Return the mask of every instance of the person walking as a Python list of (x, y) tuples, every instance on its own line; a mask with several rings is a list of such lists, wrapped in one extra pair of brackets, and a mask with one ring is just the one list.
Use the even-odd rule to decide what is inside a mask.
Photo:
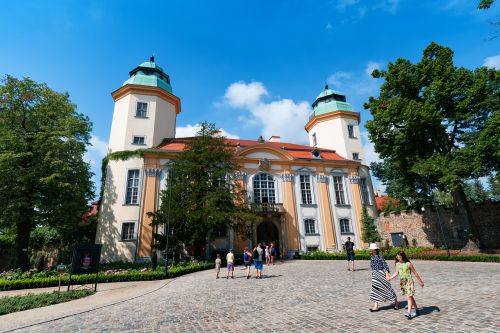
[(264, 251), (261, 244), (262, 243), (257, 243), (259, 244), (254, 248), (252, 255), (254, 262), (254, 266), (256, 270), (256, 278), (261, 280), (262, 276), (263, 263)]
[(347, 240), (344, 245), (345, 251), (346, 249), (347, 261), (348, 266), (347, 269), (348, 271), (351, 270), (350, 265), (352, 262), (352, 269), (353, 273), (355, 269), (354, 266), (354, 255), (355, 257), (354, 250), (354, 243), (352, 242), (350, 237), (347, 237)]
[(244, 265), (246, 269), (246, 275), (247, 279), (250, 279), (250, 272), (251, 266), (252, 254), (249, 250), (248, 247), (245, 247), (243, 255)]
[(227, 263), (227, 275), (226, 279), (230, 278), (229, 277), (230, 274), (232, 279), (233, 277), (234, 279), (234, 254), (232, 253), (232, 249), (230, 249), (226, 257)]
[(382, 302), (393, 301), (395, 310), (399, 309), (399, 304), (397, 300), (397, 297), (388, 280), (390, 271), (388, 266), (382, 255), (380, 255), (378, 246), (374, 243), (372, 243), (369, 248), (372, 254), (370, 264), (372, 272), (371, 283), (372, 281), (370, 296), (370, 300), (374, 303), (372, 308), (370, 308), (370, 312), (379, 311), (379, 306), (378, 304)]
[(413, 265), (403, 251), (397, 253), (395, 260), (397, 271), (393, 275), (388, 278), (388, 282), (399, 274), (400, 282), (400, 287), (403, 295), (406, 295), (408, 303), (408, 309), (405, 315), (408, 319), (411, 319), (418, 315), (416, 302), (414, 298), (415, 290), (414, 283), (412, 277), (412, 273), (414, 274), (422, 288), (424, 287), (424, 283), (417, 272)]
[(271, 261), (270, 252), (269, 246), (265, 246), (265, 255), (266, 265), (269, 266)]
[(271, 243), (270, 247), (271, 263), (273, 266), (274, 264), (274, 263), (276, 255), (277, 252), (275, 246), (274, 248), (274, 243)]
[(217, 256), (215, 262), (216, 279), (220, 278), (219, 277), (220, 270), (221, 266), (221, 261), (220, 254), (217, 254)]

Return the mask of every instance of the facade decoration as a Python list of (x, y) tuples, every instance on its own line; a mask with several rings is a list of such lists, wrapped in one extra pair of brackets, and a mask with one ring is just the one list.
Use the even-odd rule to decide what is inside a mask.
[[(262, 138), (255, 140), (225, 139), (228, 147), (236, 147), (234, 153), (241, 169), (234, 177), (248, 193), (251, 207), (262, 213), (262, 223), (249, 225), (251, 237), (247, 239), (232, 230), (219, 238), (213, 237), (208, 245), (211, 252), (224, 252), (231, 248), (238, 254), (246, 246), (252, 246), (259, 242), (274, 243), (279, 250), (279, 256), (290, 257), (300, 251), (339, 251), (348, 236), (358, 245), (362, 245), (360, 223), (363, 204), (367, 205), (372, 215), (376, 215), (376, 208), (369, 203), (374, 202), (372, 186), (367, 166), (362, 163), (364, 158), (359, 132), (359, 113), (354, 111), (343, 93), (325, 88), (313, 103), (313, 111), (305, 127), (310, 139), (309, 145), (281, 142), (276, 135), (267, 141)], [(95, 242), (102, 245), (102, 261), (149, 261), (153, 253), (152, 245), (153, 233), (150, 218), (147, 213), (158, 210), (161, 192), (168, 184), (168, 165), (184, 148), (191, 138), (175, 138), (176, 117), (181, 110), (180, 98), (173, 94), (170, 78), (152, 59), (131, 70), (129, 79), (118, 89), (112, 93), (115, 103), (109, 146), (111, 152), (143, 148), (143, 157), (137, 157), (124, 161), (109, 161)], [(340, 174), (327, 175), (328, 170), (343, 170)]]

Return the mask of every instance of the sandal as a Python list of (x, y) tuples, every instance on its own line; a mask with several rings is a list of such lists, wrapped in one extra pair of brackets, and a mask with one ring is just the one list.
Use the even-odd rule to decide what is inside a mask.
[(374, 309), (370, 308), (369, 311), (371, 312), (375, 312), (379, 311), (378, 307), (377, 309)]

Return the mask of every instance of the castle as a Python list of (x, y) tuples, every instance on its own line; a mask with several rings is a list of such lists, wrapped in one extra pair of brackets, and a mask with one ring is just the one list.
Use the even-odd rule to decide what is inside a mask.
[[(235, 158), (242, 168), (237, 177), (249, 195), (249, 201), (263, 216), (262, 222), (253, 226), (252, 239), (244, 239), (231, 230), (214, 235), (207, 246), (216, 251), (232, 249), (241, 253), (244, 247), (261, 242), (274, 243), (282, 256), (290, 257), (299, 251), (339, 251), (348, 236), (361, 246), (361, 216), (363, 204), (367, 206), (370, 215), (375, 216), (376, 212), (373, 188), (368, 168), (365, 163), (360, 133), (360, 114), (354, 110), (343, 94), (326, 86), (312, 104), (312, 112), (305, 127), (309, 137), (310, 146), (283, 142), (278, 135), (266, 140), (225, 139), (227, 143), (236, 147)], [(103, 244), (101, 257), (103, 261), (142, 261), (151, 259), (153, 234), (151, 219), (147, 213), (156, 211), (160, 203), (160, 191), (166, 187), (169, 164), (184, 147), (189, 138), (175, 138), (176, 118), (181, 111), (181, 99), (173, 94), (169, 75), (151, 57), (150, 61), (142, 63), (130, 72), (130, 76), (121, 87), (112, 93), (115, 104), (109, 142), (109, 152), (144, 149), (144, 155), (122, 161), (112, 160), (108, 162), (95, 243)], [(172, 139), (163, 144), (165, 138)]]

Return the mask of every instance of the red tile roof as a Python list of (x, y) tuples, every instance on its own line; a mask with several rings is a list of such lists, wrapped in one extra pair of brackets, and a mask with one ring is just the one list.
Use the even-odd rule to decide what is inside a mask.
[[(284, 151), (295, 159), (314, 159), (311, 152), (316, 148), (309, 146), (283, 142), (275, 142), (265, 141), (264, 144)], [(193, 139), (193, 137), (187, 137), (185, 138), (175, 138), (163, 145), (156, 147), (156, 149), (171, 151), (181, 151), (184, 149), (187, 142)], [(242, 148), (246, 148), (252, 146), (257, 146), (261, 144), (259, 141), (255, 140), (232, 139), (226, 138), (225, 141), (228, 146), (238, 146)], [(348, 160), (339, 155), (333, 150), (319, 148), (320, 154), (322, 160), (340, 161), (344, 161)]]

